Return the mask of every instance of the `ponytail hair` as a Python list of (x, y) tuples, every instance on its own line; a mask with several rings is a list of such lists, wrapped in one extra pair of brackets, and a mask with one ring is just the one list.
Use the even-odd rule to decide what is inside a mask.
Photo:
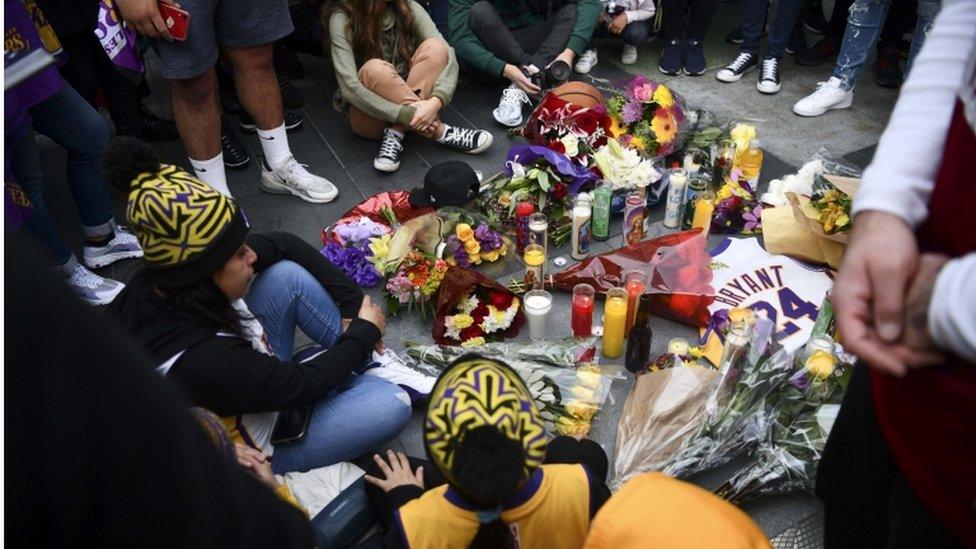
[(510, 439), (493, 426), (483, 425), (467, 432), (458, 447), (453, 461), (452, 474), (458, 485), (459, 490), (469, 502), (477, 507), (480, 526), (469, 547), (473, 549), (507, 549), (516, 547), (516, 541), (509, 525), (501, 519), (501, 504), (518, 491), (524, 480), (525, 463), (526, 459), (525, 452), (520, 442)]

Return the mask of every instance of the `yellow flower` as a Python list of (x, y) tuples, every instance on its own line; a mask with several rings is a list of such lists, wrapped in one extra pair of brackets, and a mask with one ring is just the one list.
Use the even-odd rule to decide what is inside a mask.
[(485, 345), (486, 341), (484, 337), (478, 337), (469, 339), (461, 343), (461, 346), (465, 348), (479, 347)]
[(382, 273), (385, 261), (389, 253), (389, 247), (392, 237), (389, 233), (382, 236), (370, 239), (369, 248), (373, 252), (372, 261), (377, 270)]
[(590, 389), (596, 389), (600, 384), (600, 375), (597, 373), (578, 370), (576, 374), (581, 386)]
[(656, 138), (657, 142), (662, 144), (671, 142), (675, 138), (677, 131), (677, 125), (676, 121), (671, 113), (658, 110), (651, 123), (651, 126)]
[(663, 85), (659, 85), (652, 96), (652, 100), (662, 107), (668, 108), (674, 104), (674, 99), (669, 89)]
[(511, 193), (507, 191), (503, 191), (500, 196), (498, 200), (499, 204), (505, 207), (509, 207), (511, 203)]
[(571, 390), (572, 395), (581, 401), (590, 402), (595, 402), (595, 392), (593, 389), (581, 386), (573, 386)]
[(737, 124), (730, 132), (731, 137), (735, 144), (738, 151), (747, 150), (751, 142), (757, 135), (755, 127), (747, 124)]
[(567, 436), (574, 436), (579, 437), (584, 436), (590, 431), (590, 422), (586, 420), (578, 420), (564, 416), (557, 419), (554, 426), (557, 434)]
[(619, 120), (615, 117), (611, 119), (611, 123), (610, 132), (613, 137), (618, 137), (627, 133), (628, 131), (627, 127), (621, 124)]
[(465, 251), (469, 254), (477, 254), (480, 250), (480, 243), (476, 240), (472, 238), (472, 239), (464, 241), (464, 245)]
[(452, 327), (458, 330), (462, 330), (467, 328), (473, 325), (474, 321), (473, 317), (469, 315), (463, 314), (458, 314), (450, 317), (451, 321)]
[(593, 405), (585, 403), (572, 402), (566, 405), (567, 412), (573, 417), (589, 421), (597, 414), (598, 408)]
[(455, 231), (456, 235), (462, 242), (466, 242), (472, 239), (474, 235), (472, 227), (468, 224), (464, 223), (458, 223)]
[(500, 256), (506, 256), (508, 249), (507, 243), (503, 242), (500, 248), (497, 250)]
[(633, 136), (630, 142), (631, 147), (632, 147), (639, 151), (646, 151), (646, 145), (643, 138), (637, 136)]
[(815, 350), (806, 361), (805, 366), (807, 370), (811, 372), (814, 376), (820, 380), (826, 380), (834, 371), (837, 360), (832, 354), (821, 350)]
[(482, 262), (482, 258), (479, 253), (475, 252), (476, 253), (469, 253), (469, 262), (472, 264), (477, 265), (481, 263)]
[(487, 262), (492, 262), (496, 261), (499, 257), (499, 253), (496, 249), (491, 251), (485, 252), (481, 255), (483, 260)]

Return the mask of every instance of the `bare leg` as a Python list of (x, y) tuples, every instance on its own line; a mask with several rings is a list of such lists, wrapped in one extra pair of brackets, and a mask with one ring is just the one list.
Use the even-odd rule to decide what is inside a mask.
[(242, 105), (255, 121), (257, 127), (262, 130), (275, 129), (283, 124), (283, 108), (276, 73), (273, 66), (273, 43), (259, 46), (244, 48), (228, 48), (227, 52), (232, 62), (237, 92)]
[(180, 136), (190, 158), (200, 160), (213, 158), (221, 152), (220, 137), (221, 133), (220, 110), (215, 70), (211, 68), (199, 76), (189, 79), (172, 81), (172, 96), (175, 119)]

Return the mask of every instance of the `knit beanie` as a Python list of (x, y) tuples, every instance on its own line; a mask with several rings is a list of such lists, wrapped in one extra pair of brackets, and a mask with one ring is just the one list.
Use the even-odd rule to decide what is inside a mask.
[(249, 223), (244, 213), (234, 200), (215, 190), (177, 166), (161, 164), (155, 152), (145, 144), (133, 138), (116, 138), (110, 145), (104, 159), (106, 173), (116, 191), (128, 188), (127, 218), (141, 245), (149, 274), (160, 287), (175, 289), (186, 288), (207, 279), (220, 269), (244, 242), (249, 230)]

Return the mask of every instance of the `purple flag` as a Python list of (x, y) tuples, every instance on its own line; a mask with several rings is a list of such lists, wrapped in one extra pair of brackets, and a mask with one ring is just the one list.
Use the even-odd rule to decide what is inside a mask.
[(99, 40), (105, 52), (115, 65), (140, 73), (144, 72), (144, 66), (134, 47), (136, 38), (136, 32), (122, 22), (112, 0), (100, 0), (97, 24), (94, 33)]

